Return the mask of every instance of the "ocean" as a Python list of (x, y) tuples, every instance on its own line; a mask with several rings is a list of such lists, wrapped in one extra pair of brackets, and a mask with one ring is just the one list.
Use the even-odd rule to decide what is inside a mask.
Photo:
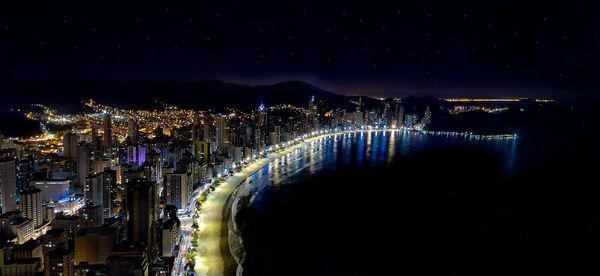
[(238, 263), (238, 274), (249, 275), (493, 275), (535, 274), (592, 275), (599, 256), (600, 213), (597, 207), (598, 190), (594, 181), (587, 178), (598, 164), (596, 155), (592, 156), (588, 138), (572, 143), (568, 136), (526, 135), (516, 140), (484, 141), (457, 137), (428, 135), (412, 132), (386, 132), (378, 131), (338, 136), (305, 147), (302, 153), (277, 160), (253, 175), (238, 188), (230, 223), (230, 246)]

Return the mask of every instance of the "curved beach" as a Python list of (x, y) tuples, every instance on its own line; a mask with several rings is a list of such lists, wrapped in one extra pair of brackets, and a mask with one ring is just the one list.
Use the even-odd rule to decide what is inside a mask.
[(196, 261), (194, 270), (196, 275), (230, 275), (235, 273), (237, 263), (234, 262), (230, 252), (228, 239), (229, 233), (228, 225), (229, 219), (230, 198), (238, 186), (245, 182), (246, 178), (255, 173), (273, 161), (286, 155), (291, 153), (295, 150), (302, 147), (306, 144), (324, 137), (340, 133), (331, 133), (307, 139), (277, 152), (270, 154), (266, 157), (255, 161), (230, 177), (223, 181), (208, 197), (202, 208), (199, 227), (200, 233), (200, 237), (197, 248), (198, 250), (195, 260)]

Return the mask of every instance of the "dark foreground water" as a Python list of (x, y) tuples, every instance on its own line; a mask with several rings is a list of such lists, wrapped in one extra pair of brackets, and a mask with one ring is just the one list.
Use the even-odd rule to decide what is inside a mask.
[(600, 221), (598, 179), (587, 179), (599, 167), (593, 149), (584, 145), (588, 140), (551, 139), (544, 136), (531, 136), (514, 141), (479, 141), (414, 134), (375, 132), (336, 137), (305, 148), (303, 152), (275, 162), (250, 178), (250, 192), (235, 204), (238, 211), (234, 218), (244, 249), (237, 254), (245, 275), (513, 275), (597, 275), (600, 256)]

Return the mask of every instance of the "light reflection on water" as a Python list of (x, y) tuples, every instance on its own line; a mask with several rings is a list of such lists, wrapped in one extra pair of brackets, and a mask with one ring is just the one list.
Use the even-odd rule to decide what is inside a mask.
[(413, 132), (387, 131), (364, 131), (364, 132), (336, 135), (328, 139), (322, 139), (308, 144), (297, 151), (273, 161), (269, 165), (250, 176), (253, 196), (256, 200), (252, 202), (259, 204), (264, 192), (270, 188), (285, 184), (292, 184), (300, 180), (320, 172), (333, 171), (343, 166), (352, 166), (358, 168), (365, 166), (389, 166), (398, 157), (405, 157), (427, 149), (436, 148), (463, 147), (475, 147), (499, 155), (503, 161), (505, 172), (511, 176), (517, 166), (517, 148), (518, 140), (478, 140), (455, 137), (434, 136)]

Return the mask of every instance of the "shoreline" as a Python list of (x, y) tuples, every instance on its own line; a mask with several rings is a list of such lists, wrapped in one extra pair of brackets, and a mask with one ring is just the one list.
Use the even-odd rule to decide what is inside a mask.
[(229, 237), (229, 223), (231, 212), (231, 203), (234, 197), (232, 197), (239, 186), (245, 182), (248, 177), (269, 165), (269, 163), (290, 153), (296, 149), (302, 147), (311, 142), (328, 136), (347, 133), (345, 132), (337, 132), (333, 133), (328, 133), (313, 137), (307, 139), (269, 155), (254, 162), (245, 167), (241, 172), (236, 173), (225, 180), (211, 193), (203, 206), (201, 214), (200, 233), (200, 237), (198, 245), (199, 253), (195, 256), (196, 263), (194, 269), (196, 275), (231, 275), (236, 274), (236, 270), (237, 264), (231, 255)]
[[(256, 160), (238, 172), (224, 180), (215, 191), (210, 193), (201, 213), (201, 238), (198, 246), (199, 252), (196, 256), (196, 265), (194, 269), (196, 275), (232, 275), (241, 274), (238, 270), (239, 264), (231, 250), (237, 251), (244, 249), (240, 241), (236, 242), (237, 248), (232, 248), (231, 234), (231, 219), (233, 202), (238, 198), (237, 191), (246, 182), (247, 178), (267, 166), (273, 161), (286, 155), (308, 143), (335, 135), (363, 132), (370, 132), (406, 131), (398, 129), (369, 129), (367, 130), (350, 130), (326, 133), (306, 139), (275, 152), (269, 153), (266, 157)], [(466, 133), (430, 132), (424, 134), (447, 136), (462, 136), (466, 138), (488, 140), (488, 137)], [(517, 135), (497, 135), (493, 139), (514, 139)]]

